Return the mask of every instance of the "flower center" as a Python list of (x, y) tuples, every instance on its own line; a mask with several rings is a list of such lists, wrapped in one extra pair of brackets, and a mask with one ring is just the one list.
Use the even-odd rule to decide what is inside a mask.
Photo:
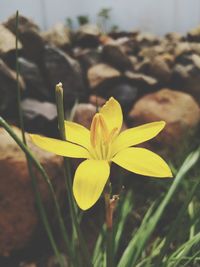
[(118, 128), (114, 128), (109, 133), (109, 131), (104, 118), (102, 114), (98, 113), (94, 116), (94, 117), (92, 121), (90, 132), (91, 132), (90, 136), (91, 146), (90, 152), (92, 156), (92, 158), (97, 159), (105, 160), (109, 160), (111, 156), (111, 151), (110, 147), (113, 140), (116, 137)]

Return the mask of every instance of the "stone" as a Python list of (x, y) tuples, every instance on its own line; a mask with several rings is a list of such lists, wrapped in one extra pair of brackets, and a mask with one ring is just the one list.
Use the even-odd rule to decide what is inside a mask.
[[(31, 60), (32, 61), (41, 63), (41, 60), (43, 52), (44, 46), (44, 42), (40, 32), (39, 28), (32, 20), (20, 15), (19, 18), (18, 28), (19, 34), (19, 39), (21, 42), (23, 46), (23, 51), (24, 57)], [(9, 18), (8, 19), (4, 24), (9, 30), (15, 34), (16, 29), (16, 15), (14, 15)]]
[(176, 57), (177, 57), (183, 54), (188, 54), (186, 55), (190, 54), (195, 53), (199, 55), (200, 55), (200, 43), (196, 43), (194, 42), (195, 43), (183, 42), (179, 42), (181, 43), (177, 43), (176, 47), (175, 45), (174, 53)]
[(44, 135), (48, 135), (52, 137), (54, 137), (58, 135), (57, 117), (57, 109), (55, 104), (53, 103), (45, 102), (41, 102), (35, 99), (26, 98), (21, 102), (21, 106), (23, 111), (24, 116), (24, 120), (25, 130), (29, 132), (36, 133), (40, 132), (39, 133)]
[[(0, 221), (0, 252), (1, 256), (8, 256), (18, 251), (23, 249), (33, 241), (39, 230), (39, 224), (41, 227), (41, 223), (38, 212), (36, 208), (36, 204), (31, 179), (28, 172), (27, 163), (24, 154), (12, 138), (7, 133), (4, 129), (0, 128), (0, 170), (1, 168), (0, 177), (0, 214), (1, 212)], [(33, 153), (44, 167), (49, 176), (57, 194), (58, 198), (62, 198), (63, 187), (62, 158), (40, 149), (31, 143), (30, 137), (26, 134), (29, 146)], [(47, 211), (52, 213), (52, 200), (47, 186), (43, 179), (36, 169), (34, 168), (34, 172), (37, 176), (39, 188), (43, 202)], [(15, 127), (13, 129), (18, 136), (21, 136), (21, 131)]]
[(132, 84), (128, 80), (124, 79), (125, 80), (120, 80), (114, 84), (111, 84), (109, 87), (105, 88), (98, 88), (102, 90), (97, 90), (98, 95), (106, 99), (108, 99), (113, 96), (115, 98), (118, 100), (121, 106), (125, 117), (126, 117), (126, 115), (130, 110), (133, 104), (136, 100), (138, 96), (138, 91), (139, 91), (137, 86)]
[(121, 74), (120, 73), (118, 70), (108, 65), (103, 63), (98, 63), (100, 64), (95, 65), (90, 68), (89, 69), (87, 75), (88, 80), (90, 88), (94, 88), (98, 86), (107, 80), (110, 80), (114, 78), (120, 77)]
[(139, 56), (140, 57), (151, 60), (155, 58), (153, 57), (155, 57), (165, 52), (165, 47), (164, 47), (160, 45), (156, 45), (154, 46), (146, 47), (142, 48), (138, 54)]
[(47, 31), (46, 32), (42, 32), (42, 35), (45, 41), (50, 44), (54, 45), (54, 46), (64, 50), (66, 50), (70, 47), (71, 43), (71, 33), (68, 27), (61, 23), (57, 23), (56, 25)]
[(135, 73), (130, 71), (126, 71), (125, 74), (125, 76), (133, 81), (137, 82), (141, 82), (150, 86), (155, 86), (157, 84), (157, 80), (154, 78), (150, 76), (142, 74), (143, 73)]
[(200, 26), (197, 26), (197, 27), (189, 31), (187, 35), (188, 40), (192, 42), (200, 42)]
[[(4, 26), (1, 23), (0, 26), (0, 54), (1, 56), (4, 55), (9, 52), (15, 52), (16, 46), (16, 38), (14, 34)], [(21, 49), (22, 47), (22, 45), (20, 41), (18, 43), (18, 49)]]
[(78, 30), (76, 34), (75, 40), (75, 44), (78, 46), (85, 47), (96, 47), (98, 46), (100, 42), (99, 43), (100, 30), (98, 26), (96, 25), (88, 24), (84, 24), (86, 25), (82, 25)]
[[(94, 105), (90, 103), (84, 103), (78, 104), (75, 108), (74, 112), (73, 121), (82, 125), (88, 129), (90, 129), (91, 124), (94, 116), (98, 110), (104, 103), (102, 102), (98, 102), (98, 106)], [(123, 122), (122, 128), (121, 130), (123, 131), (127, 129), (125, 122)], [(75, 159), (74, 163), (76, 167), (77, 165), (77, 163)]]
[(192, 57), (191, 59), (193, 63), (194, 64), (189, 64), (185, 66), (178, 64), (176, 64), (173, 70), (173, 85), (177, 88), (182, 90), (192, 95), (200, 105), (200, 86), (199, 88), (200, 80), (200, 73), (199, 58), (197, 57)]
[(140, 49), (144, 47), (147, 47), (159, 44), (160, 40), (160, 38), (155, 35), (151, 33), (145, 32), (137, 32), (139, 33), (135, 35), (135, 39), (134, 37), (136, 44), (137, 42), (138, 49)]
[(102, 97), (95, 95), (90, 95), (89, 98), (89, 103), (90, 103), (95, 106), (100, 106), (100, 107), (104, 105), (106, 103), (106, 99), (105, 99)]
[(156, 78), (160, 83), (161, 84), (166, 84), (170, 82), (172, 76), (172, 72), (171, 69), (167, 63), (165, 59), (162, 55), (161, 55), (154, 57), (154, 58), (151, 62), (149, 68), (149, 70), (147, 74)]
[(55, 95), (55, 85), (61, 81), (63, 85), (64, 95), (64, 99), (65, 109), (70, 109), (78, 98), (79, 100), (85, 97), (86, 91), (85, 86), (83, 82), (83, 77), (81, 69), (79, 62), (75, 60), (63, 51), (57, 48), (50, 46), (45, 46), (44, 63), (45, 71), (51, 87), (52, 97), (56, 96)]
[(196, 131), (200, 122), (200, 111), (198, 105), (194, 99), (188, 94), (181, 92), (175, 91), (168, 89), (163, 89), (159, 91), (145, 96), (138, 100), (134, 106), (129, 114), (129, 119), (131, 123), (131, 126), (139, 125), (150, 122), (163, 120), (166, 122), (166, 126), (159, 135), (150, 142), (147, 142), (146, 146), (152, 148), (153, 151), (159, 152), (170, 157), (174, 157), (178, 155), (183, 152), (184, 146), (193, 140)]
[[(17, 92), (16, 77), (16, 73), (8, 67), (2, 59), (0, 59), (0, 109), (0, 114), (7, 118), (14, 116), (16, 116), (17, 110)], [(20, 75), (19, 78), (19, 85), (22, 90), (24, 90), (25, 86), (24, 81)]]
[(122, 47), (121, 49), (119, 45), (115, 45), (109, 44), (103, 47), (102, 53), (102, 57), (104, 61), (112, 66), (117, 69), (121, 71), (130, 70), (132, 70), (132, 63), (127, 55), (123, 52)]
[(35, 63), (31, 62), (24, 58), (20, 57), (18, 60), (19, 64), (20, 73), (22, 76), (26, 84), (26, 89), (24, 93), (24, 97), (34, 98), (38, 100), (50, 100), (50, 97), (51, 95), (46, 85), (41, 72), (39, 68)]
[(73, 121), (80, 124), (89, 129), (90, 129), (91, 124), (93, 117), (97, 111), (97, 110), (96, 106), (89, 103), (82, 103), (77, 105), (76, 104), (74, 111)]
[(96, 49), (82, 49), (76, 52), (75, 58), (78, 60), (81, 66), (82, 70), (84, 74), (84, 76), (87, 76), (87, 72), (89, 68), (99, 63), (101, 59), (101, 55), (99, 51)]

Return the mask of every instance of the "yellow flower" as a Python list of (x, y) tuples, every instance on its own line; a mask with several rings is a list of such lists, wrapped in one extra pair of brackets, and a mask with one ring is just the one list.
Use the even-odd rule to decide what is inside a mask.
[(132, 172), (146, 176), (159, 177), (171, 177), (172, 173), (165, 161), (158, 155), (144, 148), (132, 147), (156, 136), (165, 126), (165, 122), (161, 121), (149, 123), (120, 132), (122, 126), (123, 118), (121, 106), (112, 96), (93, 118), (90, 131), (81, 125), (69, 121), (65, 121), (66, 133), (67, 141), (63, 141), (51, 138), (43, 137), (39, 135), (31, 135), (33, 142), (41, 148), (62, 156), (76, 158), (85, 158), (86, 160), (81, 163), (76, 170), (73, 185), (73, 190), (74, 196), (79, 207), (84, 210), (88, 209), (95, 204), (99, 198), (110, 175), (110, 164), (113, 162), (122, 167)]

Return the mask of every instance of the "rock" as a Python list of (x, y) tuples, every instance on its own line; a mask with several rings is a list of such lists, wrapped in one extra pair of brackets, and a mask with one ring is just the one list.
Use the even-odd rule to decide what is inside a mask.
[[(19, 34), (19, 39), (21, 42), (23, 46), (23, 50), (25, 58), (29, 59), (32, 61), (37, 62), (41, 62), (42, 54), (43, 54), (44, 42), (38, 27), (32, 20), (20, 15), (19, 18), (18, 28)], [(4, 24), (9, 30), (15, 34), (16, 15), (14, 15), (9, 18), (8, 19)]]
[(101, 55), (99, 51), (96, 49), (82, 49), (76, 52), (75, 58), (78, 60), (82, 68), (83, 73), (86, 74), (83, 76), (87, 76), (87, 72), (89, 68), (99, 63), (101, 59)]
[(95, 106), (101, 107), (102, 106), (106, 103), (106, 99), (103, 98), (99, 96), (95, 95), (90, 95), (89, 99), (89, 103), (90, 103)]
[[(89, 129), (91, 129), (90, 128), (92, 121), (93, 118), (96, 113), (97, 111), (98, 113), (98, 108), (99, 108), (105, 103), (102, 103), (98, 102), (98, 106), (94, 105), (89, 103), (90, 104), (79, 104), (75, 107), (73, 121), (80, 124)], [(121, 130), (126, 130), (127, 128), (126, 124), (124, 122)], [(76, 167), (76, 165), (77, 163), (75, 159), (74, 163)]]
[(155, 57), (165, 52), (165, 47), (164, 47), (160, 45), (156, 45), (156, 46), (145, 47), (141, 49), (138, 55), (140, 56), (138, 57), (140, 57), (151, 60), (155, 58), (153, 57)]
[(172, 72), (164, 57), (161, 55), (157, 56), (151, 61), (149, 68), (148, 75), (155, 77), (160, 83), (161, 84), (166, 84), (170, 82), (172, 76)]
[(165, 36), (165, 38), (171, 42), (175, 42), (175, 43), (183, 41), (183, 37), (180, 33), (174, 32), (169, 32), (171, 33), (167, 33)]
[(198, 105), (193, 98), (189, 95), (183, 92), (173, 91), (169, 89), (163, 89), (155, 93), (149, 94), (140, 99), (133, 107), (129, 114), (129, 118), (131, 122), (131, 126), (139, 125), (145, 123), (162, 120), (166, 121), (166, 126), (162, 132), (156, 138), (152, 139), (152, 142), (147, 142), (147, 147), (151, 147), (155, 151), (159, 152), (165, 155), (172, 156), (178, 155), (183, 149), (185, 144), (187, 144), (193, 140), (194, 135), (196, 131), (200, 121), (200, 114)]
[(99, 43), (100, 30), (97, 25), (87, 24), (83, 25), (78, 29), (76, 36), (75, 41), (75, 42), (77, 46), (86, 47), (97, 47)]
[(120, 47), (121, 46), (113, 45), (105, 45), (102, 52), (102, 56), (103, 60), (115, 68), (121, 71), (130, 70), (132, 69), (132, 63), (129, 58), (122, 50)]
[(25, 59), (20, 57), (18, 60), (19, 63), (20, 73), (24, 79), (26, 84), (26, 88), (24, 96), (26, 97), (38, 99), (36, 100), (46, 100), (46, 101), (50, 99), (50, 94), (49, 90), (48, 90), (42, 75), (39, 68), (36, 64)]
[(181, 42), (179, 43), (175, 46), (174, 53), (176, 57), (181, 56), (179, 55), (185, 54), (189, 55), (190, 54), (195, 53), (199, 55), (200, 55), (200, 43), (195, 43), (195, 42), (193, 43), (185, 42)]
[(112, 67), (106, 64), (101, 63), (96, 65), (95, 65), (90, 68), (89, 69), (87, 75), (90, 87), (93, 88), (97, 87), (98, 86), (102, 83), (106, 81), (106, 80), (110, 80), (114, 78), (120, 77), (120, 72)]
[[(0, 54), (1, 56), (9, 52), (14, 52), (16, 48), (16, 38), (14, 34), (4, 26), (1, 23), (0, 25)], [(22, 47), (22, 45), (20, 41), (18, 43), (18, 49), (21, 49)]]
[(137, 82), (141, 82), (149, 86), (155, 86), (157, 84), (157, 80), (154, 78), (150, 76), (142, 74), (143, 73), (135, 73), (130, 71), (126, 71), (125, 74), (125, 76), (133, 81)]
[(136, 35), (135, 36), (135, 42), (137, 43), (138, 49), (140, 49), (144, 47), (148, 47), (153, 45), (157, 45), (159, 43), (160, 39), (155, 35), (151, 33), (145, 32), (140, 32)]
[(90, 104), (86, 104), (82, 103), (84, 104), (79, 104), (75, 106), (74, 112), (73, 121), (82, 125), (89, 129), (90, 129), (91, 124), (93, 117), (97, 111), (97, 109), (95, 105)]
[(57, 48), (50, 46), (45, 46), (44, 61), (45, 71), (50, 83), (52, 94), (54, 97), (55, 93), (55, 85), (59, 82), (63, 82), (64, 96), (65, 109), (71, 108), (74, 103), (76, 99), (79, 99), (84, 97), (86, 93), (85, 87), (84, 86), (82, 73), (79, 62), (75, 60), (68, 55), (64, 52)]
[[(0, 129), (0, 170), (1, 168), (0, 177), (0, 214), (1, 212), (0, 221), (0, 254), (3, 256), (8, 256), (15, 252), (25, 248), (28, 244), (30, 244), (35, 237), (40, 223), (40, 219), (36, 208), (35, 197), (33, 191), (31, 179), (28, 173), (27, 164), (24, 154), (10, 136), (6, 133), (4, 129)], [(32, 144), (28, 135), (27, 135), (28, 144), (30, 148), (44, 167), (48, 174), (53, 184), (58, 197), (60, 197), (63, 191), (62, 170), (62, 158), (40, 149)], [(38, 178), (38, 184), (42, 199), (46, 209), (49, 212), (53, 210), (51, 204), (52, 199), (47, 186), (43, 179), (34, 168), (34, 172)], [(22, 136), (18, 128), (13, 128), (18, 136)]]
[(54, 45), (59, 48), (65, 50), (67, 50), (71, 44), (71, 35), (70, 31), (68, 27), (61, 23), (57, 23), (54, 27), (45, 32), (42, 33), (44, 40), (50, 44)]
[(197, 57), (192, 57), (191, 59), (193, 62), (193, 64), (190, 64), (185, 66), (178, 64), (176, 64), (173, 70), (173, 83), (175, 87), (180, 89), (192, 95), (200, 105), (200, 85), (199, 87), (200, 81), (200, 73), (199, 58)]
[(21, 106), (23, 111), (24, 117), (24, 122), (26, 131), (31, 132), (40, 133), (46, 135), (48, 135), (54, 137), (58, 135), (57, 118), (57, 112), (56, 105), (52, 103), (46, 102), (40, 102), (37, 100), (33, 99), (29, 99), (27, 98), (21, 102)]
[[(1, 94), (0, 101), (0, 114), (6, 117), (7, 118), (14, 115), (15, 117), (17, 110), (17, 92), (16, 77), (16, 73), (12, 70), (0, 59), (0, 96)], [(23, 80), (21, 76), (19, 76), (19, 84), (21, 89), (23, 90), (25, 89), (25, 85)]]
[(130, 110), (133, 104), (136, 100), (138, 96), (138, 87), (137, 87), (133, 85), (129, 82), (125, 80), (122, 80), (114, 84), (107, 88), (107, 90), (102, 90), (98, 93), (104, 98), (107, 99), (111, 97), (112, 96), (118, 100), (121, 106), (125, 117), (126, 117), (126, 115)]
[(196, 42), (200, 42), (200, 26), (197, 26), (197, 27), (189, 31), (187, 37), (189, 41)]

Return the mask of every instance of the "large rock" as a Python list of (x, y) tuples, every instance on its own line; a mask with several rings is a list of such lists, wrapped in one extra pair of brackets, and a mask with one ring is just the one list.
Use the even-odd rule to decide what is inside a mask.
[[(9, 52), (11, 52), (15, 51), (16, 47), (16, 38), (14, 34), (4, 26), (1, 23), (0, 26), (0, 55), (3, 55)], [(18, 49), (21, 49), (22, 47), (22, 45), (20, 41), (18, 43)]]
[[(39, 28), (32, 20), (20, 15), (19, 18), (18, 28), (19, 34), (19, 38), (23, 46), (23, 50), (24, 54), (25, 57), (36, 62), (41, 62), (42, 52), (43, 54), (44, 42), (40, 32)], [(16, 30), (16, 15), (14, 15), (9, 18), (8, 19), (4, 24), (7, 28), (15, 34)]]
[(56, 105), (53, 103), (45, 102), (41, 102), (35, 99), (26, 98), (26, 99), (21, 102), (21, 106), (23, 111), (24, 116), (24, 120), (25, 130), (29, 132), (34, 132), (39, 133), (53, 137), (58, 136), (57, 117), (57, 112)]
[[(0, 129), (0, 177), (0, 237), (0, 255), (7, 256), (17, 251), (26, 247), (33, 240), (38, 228), (40, 220), (36, 206), (35, 198), (30, 177), (28, 172), (26, 159), (24, 154), (10, 136), (2, 129)], [(60, 197), (63, 189), (62, 176), (62, 159), (56, 155), (41, 150), (32, 144), (29, 137), (27, 135), (28, 143), (30, 148), (47, 171), (57, 193)], [(48, 188), (42, 177), (38, 173), (34, 168), (34, 172), (37, 176), (39, 188), (43, 202), (47, 211), (52, 211), (51, 198)], [(18, 136), (22, 136), (18, 128), (14, 128), (15, 132)]]
[(108, 65), (103, 63), (98, 63), (100, 64), (95, 65), (90, 68), (89, 69), (87, 75), (90, 87), (93, 88), (97, 87), (98, 86), (102, 83), (106, 81), (106, 80), (110, 80), (114, 78), (120, 77), (120, 72), (114, 68)]
[(34, 98), (40, 100), (46, 100), (46, 101), (50, 99), (50, 92), (47, 87), (44, 80), (40, 70), (38, 66), (35, 63), (31, 62), (24, 58), (20, 57), (18, 60), (19, 63), (20, 73), (22, 76), (26, 84), (26, 88), (25, 93), (24, 95), (29, 97), (30, 98)]
[(119, 71), (131, 70), (132, 68), (132, 63), (128, 56), (123, 52), (122, 47), (121, 49), (119, 45), (115, 45), (110, 44), (106, 45), (105, 45), (102, 52), (102, 56), (105, 62), (106, 62), (111, 65), (115, 68), (121, 70)]
[[(16, 73), (12, 70), (5, 64), (3, 60), (0, 59), (0, 108), (0, 114), (4, 116), (9, 117), (15, 115), (16, 115), (17, 107), (17, 92), (16, 77)], [(23, 79), (19, 75), (19, 84), (21, 89), (24, 89), (25, 87)]]
[(172, 72), (169, 66), (166, 61), (165, 57), (161, 55), (157, 56), (152, 60), (149, 68), (148, 75), (155, 77), (160, 83), (161, 84), (166, 84), (170, 82), (172, 76)]
[(193, 29), (188, 32), (188, 36), (187, 36), (189, 41), (198, 42), (200, 41), (200, 26), (198, 25), (197, 27)]
[(50, 83), (52, 95), (54, 96), (55, 92), (54, 88), (57, 83), (62, 82), (64, 91), (64, 102), (66, 105), (66, 109), (68, 109), (74, 104), (75, 100), (84, 97), (86, 93), (85, 88), (83, 81), (83, 77), (79, 62), (75, 60), (68, 55), (64, 52), (57, 48), (50, 46), (46, 46), (44, 56), (44, 64), (47, 77)]
[(152, 139), (152, 142), (148, 143), (153, 150), (161, 152), (166, 155), (174, 156), (181, 152), (186, 145), (193, 140), (194, 135), (200, 122), (200, 113), (198, 105), (192, 97), (188, 94), (168, 89), (163, 89), (155, 93), (149, 94), (140, 99), (133, 107), (129, 115), (129, 117), (132, 126), (139, 125), (145, 123), (162, 120), (166, 121), (166, 126), (162, 132), (154, 139)]
[(71, 44), (71, 35), (70, 31), (68, 27), (61, 23), (57, 23), (56, 25), (47, 31), (42, 33), (42, 35), (45, 41), (56, 46), (56, 47), (60, 48), (64, 50), (67, 50)]

